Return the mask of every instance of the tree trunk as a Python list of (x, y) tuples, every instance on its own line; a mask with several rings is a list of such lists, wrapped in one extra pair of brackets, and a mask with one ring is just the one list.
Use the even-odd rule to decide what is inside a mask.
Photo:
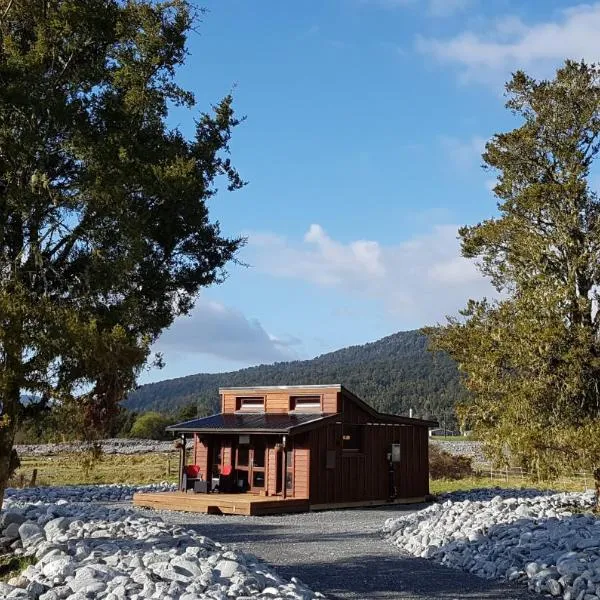
[(17, 425), (17, 421), (20, 403), (20, 387), (16, 384), (11, 386), (12, 389), (0, 397), (0, 402), (2, 406), (0, 410), (0, 509), (2, 506), (5, 492), (10, 474), (11, 466), (11, 457)]
[(600, 467), (594, 469), (593, 473), (595, 488), (595, 501), (596, 503), (594, 509), (596, 513), (600, 512)]

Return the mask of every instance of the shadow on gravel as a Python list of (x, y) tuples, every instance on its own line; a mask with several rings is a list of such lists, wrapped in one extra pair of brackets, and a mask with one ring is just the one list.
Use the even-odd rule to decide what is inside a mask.
[(360, 555), (336, 562), (312, 563), (297, 563), (291, 566), (272, 564), (283, 577), (288, 578), (295, 576), (305, 582), (310, 582), (311, 588), (319, 590), (332, 600), (343, 600), (357, 597), (372, 600), (405, 600), (409, 599), (430, 600), (522, 600), (540, 597), (529, 592), (526, 587), (518, 587), (504, 583), (487, 581), (470, 574), (444, 567), (423, 559), (399, 555), (391, 557), (367, 557)]
[[(258, 543), (264, 543), (273, 542), (286, 545), (311, 542), (315, 541), (315, 532), (311, 530), (291, 529), (285, 525), (280, 526), (269, 524), (257, 523), (250, 525), (235, 523), (233, 527), (227, 523), (209, 524), (204, 523), (200, 525), (187, 525), (183, 528), (194, 530), (199, 534), (220, 542), (229, 544), (236, 543), (245, 543), (251, 541)], [(353, 539), (365, 539), (365, 531), (340, 531), (338, 532), (322, 532), (318, 534), (318, 539), (322, 543), (340, 542), (351, 543)]]

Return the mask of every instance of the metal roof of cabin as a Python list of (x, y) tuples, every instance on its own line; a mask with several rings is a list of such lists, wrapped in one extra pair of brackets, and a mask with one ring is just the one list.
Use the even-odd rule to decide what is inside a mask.
[(195, 419), (167, 427), (167, 431), (202, 433), (255, 433), (288, 434), (296, 433), (300, 430), (309, 429), (314, 425), (319, 425), (324, 421), (336, 416), (336, 414), (307, 413), (295, 414), (283, 414), (256, 412), (258, 413), (221, 413), (199, 419)]

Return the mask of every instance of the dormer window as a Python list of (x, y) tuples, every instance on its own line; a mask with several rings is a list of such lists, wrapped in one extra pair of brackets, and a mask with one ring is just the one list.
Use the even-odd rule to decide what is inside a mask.
[(312, 396), (292, 396), (290, 399), (290, 411), (316, 413), (321, 412), (321, 397), (314, 395)]
[(265, 397), (237, 397), (236, 400), (236, 410), (242, 412), (264, 412), (265, 408)]

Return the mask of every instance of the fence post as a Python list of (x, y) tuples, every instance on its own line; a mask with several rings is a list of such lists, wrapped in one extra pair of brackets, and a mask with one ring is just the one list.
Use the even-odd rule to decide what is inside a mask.
[(37, 478), (37, 472), (38, 474), (37, 468), (34, 468), (33, 471), (29, 486), (30, 487), (35, 487)]

